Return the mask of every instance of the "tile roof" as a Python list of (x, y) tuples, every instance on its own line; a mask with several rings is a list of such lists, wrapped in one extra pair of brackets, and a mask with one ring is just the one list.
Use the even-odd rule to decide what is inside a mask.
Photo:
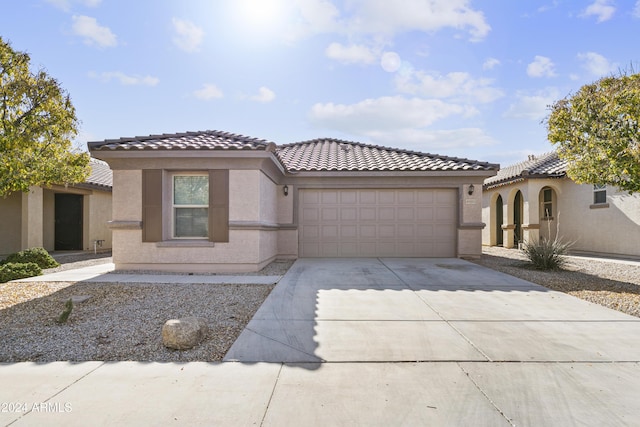
[(103, 161), (94, 158), (90, 158), (91, 173), (85, 182), (76, 185), (76, 187), (95, 188), (108, 191), (112, 189), (113, 181), (113, 175), (112, 171), (107, 163)]
[(91, 152), (109, 151), (188, 150), (259, 150), (273, 152), (287, 171), (299, 172), (304, 171), (489, 171), (498, 170), (499, 165), (471, 160), (437, 155), (334, 139), (317, 139), (278, 146), (274, 142), (218, 131), (202, 131), (171, 134), (167, 134), (89, 142), (88, 147)]
[(463, 159), (379, 146), (333, 139), (317, 139), (308, 141), (278, 146), (275, 153), (287, 170), (296, 172), (305, 171), (448, 171), (497, 170), (499, 165)]
[(273, 151), (275, 144), (265, 140), (224, 132), (212, 130), (203, 131), (143, 136), (88, 142), (88, 146), (91, 151), (138, 150), (260, 150)]
[(520, 181), (529, 178), (557, 178), (566, 176), (567, 162), (559, 158), (557, 152), (551, 152), (538, 156), (530, 156), (528, 160), (509, 166), (499, 170), (496, 176), (490, 177), (484, 181), (484, 188), (490, 188), (516, 181)]

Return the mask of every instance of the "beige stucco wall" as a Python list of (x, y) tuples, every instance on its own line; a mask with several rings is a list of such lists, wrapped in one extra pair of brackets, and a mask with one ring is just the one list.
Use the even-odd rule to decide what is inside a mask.
[[(533, 240), (543, 236), (558, 234), (563, 240), (573, 242), (572, 251), (639, 257), (640, 250), (640, 195), (629, 195), (611, 187), (607, 188), (607, 205), (593, 205), (593, 185), (579, 185), (568, 179), (532, 179), (500, 187), (486, 191), (483, 197), (483, 221), (490, 225), (482, 233), (482, 245), (495, 245), (495, 216), (494, 205), (498, 193), (502, 196), (504, 205), (504, 220), (511, 222), (513, 196), (517, 190), (522, 191), (524, 198), (524, 227), (529, 226), (531, 230), (525, 230), (525, 240)], [(546, 186), (553, 190), (554, 211), (552, 221), (545, 220), (542, 214), (540, 193)]]
[(94, 251), (94, 240), (103, 240), (102, 247), (97, 247), (98, 251), (112, 248), (113, 244), (112, 239), (112, 234), (109, 225), (112, 215), (112, 196), (111, 192), (93, 190), (91, 194), (84, 197), (85, 219), (87, 211), (89, 220), (84, 222), (83, 246), (85, 250)]
[[(117, 269), (147, 269), (202, 272), (207, 271), (217, 272), (250, 271), (259, 269), (276, 258), (278, 254), (278, 238), (277, 221), (278, 207), (275, 195), (277, 191), (277, 185), (260, 170), (232, 169), (229, 173), (229, 214), (230, 230), (228, 243), (169, 241), (157, 243), (143, 243), (141, 229), (113, 229), (114, 243), (114, 261)], [(114, 174), (113, 211), (115, 225), (119, 222), (142, 222), (142, 170), (119, 170), (115, 169)], [(181, 165), (181, 170), (189, 170), (187, 165)]]
[(14, 193), (4, 198), (0, 197), (0, 227), (0, 256), (10, 254), (21, 250), (22, 208), (22, 193)]

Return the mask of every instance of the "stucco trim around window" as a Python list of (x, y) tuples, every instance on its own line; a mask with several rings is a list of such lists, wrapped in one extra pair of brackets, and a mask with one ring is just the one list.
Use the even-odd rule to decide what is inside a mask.
[(601, 203), (597, 204), (593, 204), (588, 207), (591, 209), (595, 209), (608, 208), (610, 207), (609, 203)]

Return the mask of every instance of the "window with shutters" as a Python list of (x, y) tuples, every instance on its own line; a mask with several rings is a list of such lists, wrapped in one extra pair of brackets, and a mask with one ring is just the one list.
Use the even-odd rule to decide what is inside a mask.
[(168, 244), (172, 241), (198, 241), (199, 246), (203, 241), (216, 242), (229, 242), (229, 170), (189, 171), (180, 171), (152, 170), (143, 170), (142, 189), (142, 241)]
[(172, 230), (173, 238), (180, 239), (208, 238), (209, 192), (209, 175), (197, 174), (179, 175), (177, 174), (172, 176)]

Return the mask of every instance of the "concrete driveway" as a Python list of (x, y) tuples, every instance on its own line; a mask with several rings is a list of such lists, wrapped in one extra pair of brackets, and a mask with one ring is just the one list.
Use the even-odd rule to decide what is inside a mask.
[(227, 354), (225, 360), (244, 362), (284, 362), (265, 420), (277, 423), (290, 419), (324, 425), (351, 418), (362, 424), (500, 425), (633, 425), (640, 417), (640, 319), (458, 259), (302, 259), (297, 261), (276, 287)]
[(637, 426), (640, 419), (640, 320), (461, 260), (453, 259), (299, 259), (284, 276), (227, 354), (225, 363), (86, 362), (22, 363), (0, 365), (0, 425), (96, 425), (154, 425), (369, 426), (515, 426)]

